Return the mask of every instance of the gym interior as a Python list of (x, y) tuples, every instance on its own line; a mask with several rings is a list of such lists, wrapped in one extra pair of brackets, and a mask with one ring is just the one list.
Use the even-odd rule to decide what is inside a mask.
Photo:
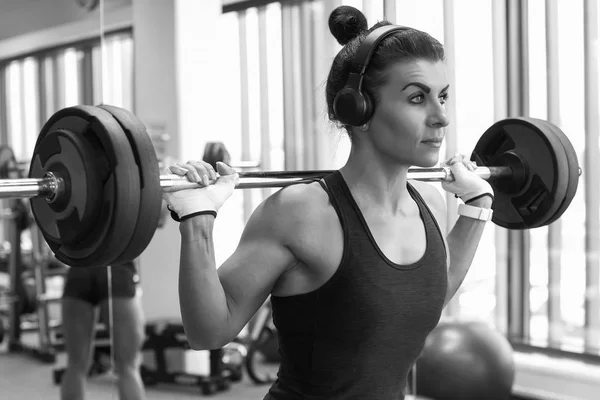
[[(351, 147), (347, 136), (327, 119), (324, 84), (333, 58), (341, 47), (329, 32), (326, 21), (334, 8), (347, 4), (362, 10), (371, 25), (382, 19), (428, 32), (445, 46), (448, 76), (453, 92), (447, 107), (450, 120), (440, 158), (460, 152), (469, 156), (484, 133), (498, 121), (522, 117), (548, 121), (568, 137), (560, 162), (528, 159), (528, 173), (548, 174), (562, 183), (555, 188), (555, 210), (539, 220), (520, 223), (497, 215), (486, 227), (468, 276), (445, 310), (409, 377), (406, 399), (466, 399), (597, 400), (600, 392), (600, 173), (599, 6), (595, 0), (83, 0), (2, 0), (0, 7), (0, 179), (27, 179), (40, 132), (54, 114), (70, 106), (110, 104), (130, 111), (144, 124), (160, 165), (187, 160), (229, 160), (230, 165), (242, 172), (325, 170), (341, 168)], [(278, 370), (277, 336), (268, 301), (234, 341), (220, 349), (195, 351), (187, 344), (178, 301), (179, 225), (165, 214), (142, 253), (135, 260), (140, 279), (139, 291), (145, 322), (141, 372), (146, 399), (263, 399)], [(0, 237), (0, 391), (2, 399), (60, 399), (60, 383), (66, 364), (60, 302), (68, 267), (47, 245), (26, 197), (3, 198)], [(216, 265), (229, 258), (253, 209), (280, 188), (248, 185), (248, 189), (236, 190), (215, 221), (214, 234)], [(94, 335), (93, 360), (87, 374), (86, 399), (119, 399), (113, 363), (111, 327), (98, 321)], [(448, 207), (448, 227), (456, 221), (457, 198), (441, 190), (440, 182), (430, 182), (442, 191)], [(501, 199), (510, 209), (518, 196), (509, 194)]]

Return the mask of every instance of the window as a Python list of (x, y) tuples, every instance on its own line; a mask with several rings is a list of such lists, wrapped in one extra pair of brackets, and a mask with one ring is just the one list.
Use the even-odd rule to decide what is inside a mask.
[[(339, 2), (306, 0), (271, 2), (266, 6), (243, 10), (232, 6), (222, 17), (240, 23), (240, 78), (242, 113), (239, 132), (249, 136), (240, 143), (264, 141), (265, 128), (272, 139), (269, 157), (281, 157), (266, 169), (339, 168), (346, 159), (349, 149), (347, 137), (329, 125), (324, 107), (324, 86), (331, 60), (340, 48), (327, 30), (326, 19), (336, 4), (352, 5), (364, 11), (370, 25), (385, 17), (393, 22), (425, 30), (445, 45), (449, 77), (452, 89), (449, 110), (453, 123), (448, 131), (445, 151), (448, 156), (458, 151), (468, 155), (484, 131), (497, 121), (508, 117), (510, 87), (507, 77), (509, 64), (506, 4), (487, 0), (441, 1), (346, 0)], [(600, 279), (598, 271), (598, 196), (585, 184), (598, 181), (595, 169), (582, 175), (577, 195), (563, 217), (550, 226), (527, 231), (521, 239), (522, 256), (529, 259), (528, 282), (518, 282), (525, 292), (523, 303), (514, 307), (528, 308), (523, 316), (522, 338), (512, 338), (535, 346), (597, 354), (600, 340)], [(584, 2), (531, 0), (518, 10), (519, 18), (524, 18), (527, 35), (518, 39), (527, 49), (525, 79), (528, 84), (526, 109), (530, 117), (549, 119), (565, 132), (576, 148), (581, 166), (598, 152), (598, 111), (589, 107), (597, 107), (597, 80), (593, 87), (585, 80), (598, 73), (598, 67), (584, 57)], [(513, 323), (508, 306), (508, 260), (515, 244), (510, 242), (506, 229), (489, 224), (485, 231), (469, 275), (446, 312), (466, 319), (477, 318), (494, 324), (506, 333)], [(265, 148), (245, 150), (253, 158), (265, 158)], [(455, 217), (453, 199), (447, 195), (450, 224)], [(248, 213), (263, 196), (246, 203)], [(593, 33), (599, 23), (587, 21)], [(268, 41), (260, 38), (269, 28)], [(584, 75), (586, 62), (592, 74)], [(265, 47), (268, 58), (259, 58)], [(261, 93), (269, 92), (267, 104)], [(585, 143), (595, 143), (592, 152)], [(243, 149), (234, 149), (237, 155), (242, 156)], [(545, 5), (551, 3), (553, 8), (546, 10)], [(592, 46), (597, 38), (589, 37)], [(258, 114), (264, 115), (259, 125)], [(586, 87), (592, 88), (586, 96)]]
[[(590, 182), (597, 182), (597, 172), (585, 169), (586, 158), (598, 152), (586, 149), (587, 140), (597, 145), (598, 131), (589, 128), (598, 125), (598, 111), (586, 101), (586, 86), (592, 85), (586, 73), (584, 18), (584, 5), (583, 1), (569, 2), (560, 0), (556, 2), (529, 1), (528, 14), (529, 98), (530, 115), (537, 118), (548, 119), (560, 127), (569, 138), (576, 150), (580, 166), (584, 169), (584, 175), (580, 178), (577, 195), (561, 219), (550, 226), (530, 231), (530, 264), (529, 298), (530, 308), (529, 335), (529, 340), (534, 344), (572, 351), (598, 354), (600, 338), (598, 318), (600, 312), (598, 302), (599, 295), (598, 266), (597, 257), (590, 253), (598, 244), (592, 240), (598, 238), (597, 225), (597, 212), (591, 212), (590, 207), (598, 208), (597, 199), (591, 205), (585, 201), (590, 190), (586, 185)], [(596, 99), (598, 95), (596, 85), (589, 95)], [(589, 65), (590, 71), (597, 75), (597, 66)], [(592, 25), (598, 26), (598, 21), (591, 21)]]
[[(3, 79), (5, 88), (2, 104), (4, 109), (0, 110), (0, 119), (5, 119), (0, 126), (5, 128), (1, 135), (3, 143), (12, 147), (19, 161), (29, 161), (39, 132), (45, 122), (55, 112), (66, 107), (83, 104), (94, 105), (102, 102), (133, 110), (133, 48), (131, 32), (127, 31), (112, 34), (106, 37), (105, 46), (104, 69), (102, 63), (100, 39), (88, 41), (61, 48), (45, 51), (0, 63), (0, 75)], [(105, 71), (105, 80), (101, 79), (101, 71)], [(108, 82), (103, 87), (102, 82)]]

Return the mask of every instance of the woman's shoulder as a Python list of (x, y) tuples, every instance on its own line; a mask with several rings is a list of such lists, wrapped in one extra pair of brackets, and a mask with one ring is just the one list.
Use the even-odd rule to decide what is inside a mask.
[(314, 229), (318, 229), (318, 224), (327, 222), (325, 218), (328, 212), (329, 202), (329, 197), (325, 191), (318, 182), (304, 184), (294, 184), (283, 188), (272, 194), (262, 201), (253, 214), (252, 220), (262, 225), (269, 226), (273, 234), (281, 234), (287, 232), (298, 232), (303, 231), (303, 228)]
[(283, 188), (267, 198), (265, 202), (266, 206), (279, 213), (283, 213), (293, 219), (308, 220), (320, 215), (326, 209), (329, 202), (329, 197), (321, 185), (317, 182), (305, 184), (295, 184)]

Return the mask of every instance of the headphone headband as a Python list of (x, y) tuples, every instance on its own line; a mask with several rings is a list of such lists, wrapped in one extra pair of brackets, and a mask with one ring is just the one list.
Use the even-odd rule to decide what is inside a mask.
[(364, 75), (367, 67), (380, 42), (387, 37), (395, 32), (410, 29), (406, 27), (395, 25), (385, 25), (377, 28), (368, 34), (358, 48), (354, 58), (353, 65), (354, 71)]
[(382, 40), (396, 32), (411, 29), (406, 27), (395, 25), (384, 25), (375, 29), (367, 35), (357, 50), (350, 69), (350, 73), (344, 88), (336, 94), (334, 101), (333, 106), (337, 119), (345, 125), (356, 126), (362, 125), (370, 119), (373, 111), (372, 106), (372, 102), (368, 95), (362, 92), (362, 84), (364, 76), (370, 61), (377, 47)]

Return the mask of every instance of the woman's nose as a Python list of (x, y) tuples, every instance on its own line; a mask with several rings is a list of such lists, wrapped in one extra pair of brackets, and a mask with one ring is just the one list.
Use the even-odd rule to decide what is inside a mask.
[(429, 117), (429, 125), (433, 127), (446, 127), (450, 122), (445, 106), (442, 104), (438, 104), (435, 108), (431, 113)]

